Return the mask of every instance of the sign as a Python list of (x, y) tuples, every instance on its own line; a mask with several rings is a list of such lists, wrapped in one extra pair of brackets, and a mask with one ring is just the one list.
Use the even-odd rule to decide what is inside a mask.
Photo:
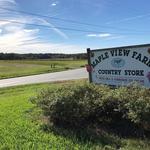
[(99, 84), (116, 85), (114, 86), (128, 85), (131, 83), (136, 82), (146, 87), (150, 88), (150, 44), (144, 44), (146, 45), (142, 45), (130, 46), (113, 48), (101, 49), (93, 50), (87, 49), (88, 56), (88, 69), (90, 81), (91, 82)]

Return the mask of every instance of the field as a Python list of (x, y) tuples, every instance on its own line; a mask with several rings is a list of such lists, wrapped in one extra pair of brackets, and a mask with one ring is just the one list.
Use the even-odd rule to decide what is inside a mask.
[[(57, 150), (96, 150), (113, 150), (112, 145), (116, 143), (116, 139), (121, 141), (123, 143), (121, 149), (122, 150), (150, 150), (150, 145), (149, 141), (145, 140), (133, 139), (120, 139), (112, 135), (108, 135), (107, 138), (103, 137), (95, 142), (92, 141), (84, 136), (79, 137), (69, 132), (65, 136), (60, 133), (66, 131), (60, 131), (58, 135), (54, 131), (48, 130), (50, 131), (44, 131), (44, 121), (43, 121), (37, 117), (39, 111), (35, 109), (33, 104), (29, 100), (30, 97), (36, 95), (36, 92), (43, 88), (50, 87), (48, 88), (54, 89), (57, 87), (63, 86), (65, 84), (74, 84), (82, 81), (68, 81), (70, 82), (60, 83), (44, 84), (30, 85), (14, 87), (8, 88), (0, 89), (0, 150), (17, 150), (24, 149), (37, 150), (35, 149), (42, 150), (48, 149)], [(84, 135), (84, 133), (81, 134)]]
[(0, 79), (7, 78), (17, 77), (22, 76), (38, 74), (45, 73), (60, 71), (71, 69), (80, 68), (80, 67), (84, 67), (87, 62), (85, 61), (87, 60), (54, 60), (56, 61), (50, 60), (0, 60)]

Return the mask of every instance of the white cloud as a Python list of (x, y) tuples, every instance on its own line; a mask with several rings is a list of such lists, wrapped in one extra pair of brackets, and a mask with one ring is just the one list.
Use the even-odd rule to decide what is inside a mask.
[(7, 25), (9, 26), (4, 26), (3, 30), (7, 33), (0, 35), (0, 52), (6, 52), (25, 53), (64, 53), (78, 53), (86, 49), (80, 46), (64, 44), (65, 43), (55, 43), (45, 42), (40, 40), (38, 34), (40, 30), (38, 29), (28, 29), (21, 27), (23, 25), (21, 25), (17, 28), (18, 27), (14, 25), (12, 26)]
[(116, 36), (109, 37), (106, 39), (104, 40), (106, 41), (109, 40), (107, 41), (112, 40), (121, 39), (126, 37), (127, 36), (118, 35), (114, 35)]
[(108, 33), (103, 33), (101, 34), (88, 34), (87, 37), (89, 37), (100, 38), (106, 41), (108, 40), (112, 40), (125, 38), (125, 36), (119, 35), (115, 35)]
[(56, 6), (57, 4), (56, 3), (52, 3), (51, 6)]
[(1, 47), (6, 47), (4, 48), (14, 46), (19, 46), (23, 44), (27, 41), (34, 41), (37, 37), (34, 35), (39, 31), (37, 30), (31, 30), (33, 31), (29, 30), (30, 31), (26, 30), (20, 30), (13, 32), (9, 32), (0, 36), (0, 43)]
[(8, 21), (4, 21), (0, 20), (0, 27), (4, 26), (5, 25), (9, 24), (9, 22)]
[[(1, 47), (0, 48), (0, 52), (6, 52), (25, 53), (58, 53), (56, 52), (63, 53), (78, 53), (84, 50), (85, 48), (78, 46), (74, 45), (70, 45), (62, 43), (55, 43), (45, 42), (39, 39), (38, 33), (41, 31), (38, 29), (26, 29), (24, 25), (20, 24), (19, 25), (14, 23), (2, 22), (1, 23), (1, 27), (5, 33), (5, 34), (0, 35), (0, 43)], [(55, 31), (65, 38), (68, 38), (64, 33), (58, 30), (56, 28)], [(48, 26), (48, 23), (40, 20), (43, 24), (47, 24)], [(30, 18), (32, 22), (37, 20)], [(49, 25), (53, 27), (50, 23)], [(23, 22), (23, 18), (21, 21)], [(39, 22), (39, 20), (37, 21)], [(26, 19), (25, 20), (26, 22)]]
[(104, 33), (102, 34), (97, 35), (102, 38), (113, 36), (109, 33)]
[[(0, 34), (0, 52), (4, 52), (25, 53), (68, 53), (78, 53), (85, 50), (86, 49), (80, 46), (72, 45), (61, 43), (55, 43), (45, 42), (44, 40), (40, 40), (38, 35), (40, 31), (38, 28), (27, 29), (25, 25), (23, 24), (18, 24), (10, 22), (5, 21), (1, 21), (0, 24), (1, 30), (4, 31), (5, 34)], [(44, 25), (48, 25), (53, 28), (53, 30), (59, 34), (61, 36), (66, 39), (68, 38), (67, 35), (66, 35), (62, 32), (46, 21), (42, 19), (38, 18), (32, 18), (28, 17), (28, 19), (26, 18), (19, 19), (19, 18), (15, 20), (16, 22), (18, 21), (26, 23), (26, 22), (43, 24)]]
[(97, 37), (97, 34), (89, 34), (86, 36), (91, 37)]
[(29, 51), (32, 50), (32, 52), (37, 53), (48, 53), (46, 52), (53, 53), (80, 53), (82, 50), (82, 53), (85, 49), (85, 48), (74, 45), (70, 45), (62, 43), (52, 43), (44, 42), (40, 42), (38, 43), (33, 43), (28, 45), (28, 48), (26, 45), (22, 46), (22, 51), (27, 50)]
[(16, 4), (15, 0), (0, 0), (0, 2), (7, 3), (11, 3)]
[[(69, 53), (67, 54), (73, 53), (77, 53), (86, 52), (86, 47), (79, 46), (75, 45), (71, 45), (62, 43), (56, 43), (42, 42), (35, 39), (36, 40), (27, 41), (28, 44), (26, 44), (25, 39), (19, 40), (18, 41), (16, 36), (15, 39), (9, 39), (7, 46), (5, 42), (4, 44), (0, 43), (1, 44), (2, 44), (0, 48), (0, 49), (4, 51), (1, 52), (7, 52), (24, 53)], [(12, 43), (14, 42), (15, 44)], [(7, 39), (8, 41), (8, 38)], [(11, 41), (13, 42), (10, 42)]]
[[(65, 39), (66, 39), (70, 38), (63, 32), (59, 29), (54, 26), (56, 25), (54, 25), (45, 19), (44, 18), (36, 17), (20, 14), (15, 14), (14, 12), (14, 14), (10, 11), (8, 11), (4, 9), (0, 9), (0, 27), (2, 26), (4, 27), (5, 25), (5, 30), (12, 32), (13, 30), (15, 30), (13, 31), (18, 30), (19, 26), (21, 30), (26, 28), (26, 24), (40, 24), (44, 25), (49, 26), (51, 30), (52, 30), (58, 35)], [(17, 2), (16, 4), (15, 0), (0, 0), (0, 6), (4, 7), (9, 8), (13, 7), (13, 9), (17, 10)], [(14, 22), (12, 21), (17, 22), (22, 22), (23, 24), (12, 23)], [(53, 2), (56, 4), (58, 4), (58, 1)], [(7, 21), (7, 20), (11, 20), (12, 22)], [(18, 29), (15, 29), (16, 28)]]
[[(15, 0), (0, 0), (0, 6), (6, 8), (16, 8), (17, 6), (17, 4)], [(1, 14), (0, 15), (3, 15), (3, 13), (8, 12), (8, 11), (4, 9), (0, 9)], [(5, 13), (4, 15), (6, 15)]]
[(59, 1), (53, 1), (51, 4), (52, 8), (53, 7), (59, 4)]
[(113, 36), (109, 33), (103, 33), (99, 34), (88, 34), (87, 37), (92, 37), (105, 38)]
[[(65, 33), (58, 29), (52, 24), (48, 21), (42, 18), (27, 16), (29, 15), (21, 15), (23, 14), (16, 15), (12, 13), (10, 17), (7, 11), (3, 10), (0, 9), (0, 48), (0, 52), (5, 52), (24, 53), (73, 53), (77, 53), (82, 52), (84, 51), (86, 47), (85, 47), (63, 43), (59, 43), (45, 42), (46, 41), (40, 39), (39, 33), (42, 31), (36, 27), (35, 28), (31, 27), (30, 28), (26, 26), (27, 23), (32, 24), (40, 24), (45, 25), (50, 27), (53, 31), (64, 39), (68, 39), (69, 38)], [(13, 6), (13, 10), (15, 5), (17, 5), (15, 1), (16, 0), (9, 0), (3, 1), (5, 0), (0, 0), (0, 3), (3, 8), (3, 6), (10, 7), (10, 9), (12, 4)], [(21, 22), (24, 24), (19, 24), (16, 22)], [(17, 7), (14, 8), (17, 10)], [(1, 14), (3, 14), (5, 15), (1, 15)]]
[(4, 5), (7, 6), (8, 6), (8, 5), (12, 7), (12, 3), (14, 5), (16, 5), (16, 1), (14, 0), (0, 0), (0, 5), (1, 3), (4, 7)]

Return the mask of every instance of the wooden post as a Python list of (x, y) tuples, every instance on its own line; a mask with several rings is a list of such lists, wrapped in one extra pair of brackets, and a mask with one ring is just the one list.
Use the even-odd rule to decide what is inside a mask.
[[(87, 48), (87, 53), (88, 61), (88, 65), (91, 66), (91, 62), (90, 57), (91, 53), (90, 55), (90, 48)], [(92, 74), (90, 70), (89, 75), (89, 81), (91, 84), (92, 80)]]

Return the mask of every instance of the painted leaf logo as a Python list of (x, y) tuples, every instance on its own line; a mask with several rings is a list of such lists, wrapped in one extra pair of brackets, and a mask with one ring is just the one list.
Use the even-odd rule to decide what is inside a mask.
[(125, 64), (125, 60), (120, 58), (115, 58), (111, 61), (111, 65), (116, 68), (120, 68), (124, 66)]

